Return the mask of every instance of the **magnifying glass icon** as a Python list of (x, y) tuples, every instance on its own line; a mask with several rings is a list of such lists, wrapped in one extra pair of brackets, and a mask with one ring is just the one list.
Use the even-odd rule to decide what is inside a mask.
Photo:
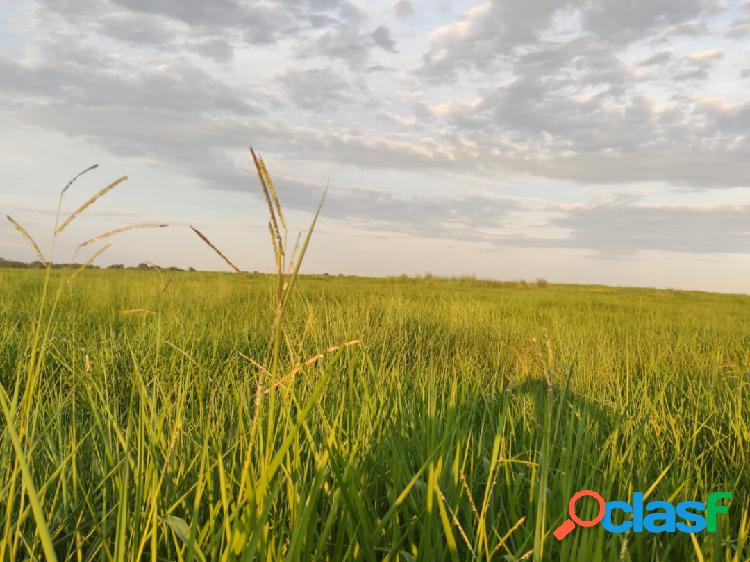
[[(568, 505), (568, 511), (569, 519), (567, 519), (552, 533), (559, 542), (573, 531), (576, 526), (586, 527), (592, 527), (598, 524), (603, 518), (605, 514), (605, 502), (602, 496), (597, 492), (590, 490), (581, 490), (572, 496)], [(591, 520), (583, 520), (578, 517), (575, 510), (575, 505), (579, 499), (586, 496), (594, 498), (599, 503), (599, 511), (596, 517)]]

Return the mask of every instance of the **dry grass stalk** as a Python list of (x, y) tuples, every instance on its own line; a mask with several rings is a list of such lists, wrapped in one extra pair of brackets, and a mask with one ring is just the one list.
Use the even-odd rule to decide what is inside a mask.
[(275, 243), (274, 245), (276, 253), (283, 255), (284, 253), (284, 246), (281, 237), (273, 201), (270, 191), (263, 173), (261, 164), (256, 154), (252, 148), (250, 148), (251, 156), (253, 160), (263, 191), (268, 207), (271, 224), (271, 228), (272, 234), (275, 238)]
[(441, 490), (438, 488), (438, 492), (441, 496), (444, 503), (451, 515), (454, 525), (457, 529), (465, 544), (473, 556), (475, 556), (475, 552), (469, 540), (467, 535), (462, 526), (455, 511), (451, 507), (447, 499)]
[(240, 352), (239, 356), (248, 362), (260, 371), (254, 401), (256, 412), (258, 412), (264, 394), (262, 381), (264, 375), (268, 376), (272, 376), (270, 372), (261, 364), (254, 360), (250, 357)]
[(279, 248), (278, 244), (279, 242), (278, 237), (274, 230), (273, 226), (269, 220), (268, 227), (272, 244), (274, 249), (274, 253), (277, 269), (278, 270), (281, 259), (283, 252), (283, 250)]
[(239, 354), (241, 358), (242, 358), (259, 370), (269, 375), (271, 375), (270, 374), (266, 368), (261, 364), (256, 361), (250, 357), (240, 352)]
[(200, 231), (191, 225), (190, 227), (203, 242), (205, 243), (227, 263), (234, 271), (238, 273), (242, 273), (242, 271), (223, 253)]
[(138, 309), (127, 309), (122, 311), (122, 315), (141, 315), (139, 316), (155, 315), (155, 312), (148, 309), (140, 308)]
[(467, 494), (473, 514), (478, 521), (480, 518), (478, 510), (474, 500), (473, 495), (467, 481), (465, 474), (462, 469), (460, 473), (462, 484)]
[(101, 254), (111, 247), (111, 244), (107, 244), (94, 253), (67, 281), (66, 284), (70, 284), (80, 273), (82, 271), (92, 264)]
[(298, 234), (291, 256), (289, 263), (289, 269), (288, 274), (291, 275), (296, 259), (297, 253), (299, 250), (302, 233), (302, 230)]
[(263, 160), (260, 156), (259, 161), (261, 171), (269, 188), (276, 211), (285, 231), (287, 230), (287, 226), (280, 202), (274, 185)]
[(297, 374), (302, 371), (305, 367), (310, 366), (327, 356), (343, 348), (354, 346), (359, 344), (361, 340), (353, 340), (337, 346), (332, 346), (328, 348), (323, 352), (320, 352), (312, 356), (293, 369), (286, 375), (271, 385), (265, 392), (266, 394), (289, 381)]
[(70, 180), (61, 191), (60, 195), (61, 199), (62, 197), (72, 185), (75, 181), (85, 174), (97, 168), (98, 168), (99, 164), (94, 164), (79, 173)]
[(55, 234), (61, 233), (74, 219), (80, 215), (90, 206), (95, 202), (120, 184), (128, 179), (127, 176), (123, 176), (101, 189), (86, 201), (77, 209), (55, 230)]
[(47, 262), (42, 253), (40, 248), (28, 232), (16, 221), (9, 215), (6, 215), (7, 219), (17, 230), (19, 232), (30, 242), (40, 261), (44, 266), (47, 266)]
[(169, 226), (168, 224), (152, 223), (144, 223), (116, 228), (98, 235), (87, 240), (80, 244), (79, 243), (78, 250), (90, 244), (130, 230), (152, 228), (164, 228)]
[(180, 353), (188, 359), (191, 363), (200, 368), (203, 369), (203, 366), (197, 361), (189, 354), (183, 349), (171, 342), (165, 339), (164, 343), (168, 345)]
[[(513, 525), (500, 540), (491, 553), (488, 559), (492, 559), (499, 549), (504, 545), (507, 540), (526, 520), (526, 516), (523, 516)], [(528, 559), (533, 551), (533, 549), (525, 554), (521, 559), (522, 560)]]

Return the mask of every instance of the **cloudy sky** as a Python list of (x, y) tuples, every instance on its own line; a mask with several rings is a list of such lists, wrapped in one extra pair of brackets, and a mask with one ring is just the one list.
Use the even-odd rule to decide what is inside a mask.
[[(169, 222), (170, 229), (123, 234), (102, 258), (102, 264), (152, 262), (221, 270), (222, 264), (186, 227), (194, 223), (247, 270), (269, 270), (272, 264), (263, 204), (246, 148), (251, 144), (265, 156), (294, 230), (305, 227), (327, 181), (332, 185), (306, 271), (374, 275), (436, 273), (511, 279), (544, 277), (552, 281), (638, 285), (750, 292), (750, 2), (726, 0), (497, 0), (487, 1), (431, 0), (365, 1), (355, 0), (0, 0), (0, 206), (47, 246), (59, 190), (71, 176), (93, 163), (101, 165), (67, 192), (64, 208), (70, 210), (108, 182), (126, 173), (130, 179), (96, 204), (59, 244), (58, 260), (68, 259), (76, 243), (103, 230), (145, 221)], [(0, 257), (32, 260), (33, 254), (8, 223), (0, 225)]]

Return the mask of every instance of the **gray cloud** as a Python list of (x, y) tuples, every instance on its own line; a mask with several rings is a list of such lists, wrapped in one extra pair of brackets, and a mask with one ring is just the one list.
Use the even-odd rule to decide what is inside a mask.
[(620, 202), (616, 203), (574, 207), (552, 222), (556, 225), (570, 230), (570, 236), (559, 245), (591, 249), (606, 255), (658, 250), (691, 253), (750, 253), (750, 228), (748, 224), (750, 206), (728, 206), (709, 208), (669, 206), (644, 206)]
[[(637, 195), (618, 197), (610, 202), (585, 205), (555, 205), (514, 198), (469, 194), (448, 198), (422, 197), (398, 197), (387, 191), (333, 187), (327, 200), (324, 214), (327, 219), (341, 220), (368, 230), (439, 239), (449, 239), (489, 243), (501, 247), (540, 248), (574, 248), (592, 251), (600, 257), (627, 257), (641, 251), (659, 251), (695, 254), (744, 254), (750, 252), (750, 227), (747, 219), (750, 214), (750, 205), (708, 207), (640, 204)], [(284, 178), (277, 181), (282, 199), (291, 208), (308, 210), (316, 207), (322, 187)], [(565, 233), (554, 238), (538, 235), (520, 235), (503, 232), (512, 217), (534, 216), (537, 211), (545, 211), (551, 218), (537, 226), (557, 229)]]
[[(719, 65), (726, 65), (732, 52), (681, 51), (664, 37), (707, 26), (695, 20), (711, 9), (710, 3), (658, 1), (637, 14), (632, 7), (603, 3), (623, 27), (613, 31), (600, 8), (581, 2), (484, 2), (461, 21), (435, 34), (421, 67), (417, 71), (400, 63), (388, 21), (379, 22), (353, 4), (332, 0), (245, 3), (224, 0), (208, 9), (203, 3), (133, 0), (86, 0), (85, 8), (49, 2), (44, 5), (64, 13), (71, 27), (35, 40), (33, 56), (15, 59), (0, 55), (0, 87), (17, 121), (89, 140), (119, 155), (140, 157), (174, 167), (206, 188), (248, 190), (248, 171), (234, 164), (234, 156), (250, 142), (290, 159), (344, 166), (369, 178), (372, 171), (452, 175), (461, 186), (496, 178), (540, 178), (599, 185), (653, 182), (672, 187), (704, 189), (750, 185), (750, 100), (721, 103), (702, 97), (700, 86)], [(545, 209), (557, 216), (546, 226), (569, 231), (568, 238), (533, 238), (484, 232), (504, 229), (513, 213), (532, 214), (539, 210), (511, 197), (463, 194), (452, 198), (406, 197), (388, 179), (372, 179), (382, 190), (334, 190), (326, 211), (330, 217), (364, 226), (428, 237), (488, 241), (501, 245), (592, 248), (604, 252), (653, 248), (680, 251), (739, 251), (742, 247), (738, 219), (746, 208), (696, 209), (677, 207), (651, 208), (632, 202)], [(320, 192), (288, 181), (286, 191), (291, 208), (310, 209)], [(302, 55), (302, 63), (277, 65), (285, 50)], [(709, 243), (695, 239), (690, 220), (711, 234)], [(74, 31), (90, 12), (92, 38)], [(258, 73), (252, 63), (268, 55), (273, 62)], [(584, 27), (573, 33), (561, 22), (566, 16)], [(655, 53), (628, 58), (624, 53), (631, 44), (639, 54), (648, 48)], [(274, 44), (270, 50), (257, 45), (243, 51), (243, 42)], [(104, 34), (125, 54), (99, 42)], [(457, 87), (450, 81), (459, 76), (467, 80)], [(204, 58), (228, 64), (216, 68)]]
[(585, 7), (582, 11), (585, 28), (608, 40), (622, 40), (631, 41), (660, 28), (673, 25), (682, 25), (689, 22), (704, 12), (716, 7), (717, 3), (713, 0), (654, 0), (644, 3), (625, 2), (617, 0), (600, 0)]
[(283, 86), (289, 98), (300, 107), (312, 111), (330, 109), (339, 106), (342, 102), (351, 101), (350, 91), (352, 87), (340, 74), (330, 68), (311, 68), (287, 67), (277, 73), (276, 78)]
[(728, 35), (733, 38), (746, 38), (750, 33), (750, 17), (746, 17), (732, 22), (728, 31)]
[(218, 62), (227, 62), (231, 61), (234, 55), (234, 48), (232, 44), (220, 38), (207, 38), (198, 41), (192, 44), (192, 48), (198, 53), (205, 57), (212, 59)]
[(320, 55), (343, 62), (351, 66), (360, 67), (366, 63), (371, 49), (375, 44), (373, 38), (368, 34), (361, 32), (358, 28), (343, 24), (339, 24), (322, 32), (312, 41), (302, 47), (301, 51), (305, 56)]
[(710, 35), (711, 31), (705, 22), (695, 21), (690, 21), (673, 26), (667, 30), (667, 35), (675, 36), (694, 37), (700, 37)]
[(656, 0), (644, 4), (614, 0), (603, 0), (591, 3), (582, 0), (519, 2), (512, 0), (494, 0), (478, 4), (464, 16), (462, 20), (439, 30), (433, 37), (431, 47), (424, 57), (421, 73), (434, 80), (455, 80), (460, 72), (473, 69), (481, 71), (494, 68), (523, 49), (543, 41), (546, 33), (559, 31), (556, 17), (561, 14), (575, 14), (583, 26), (581, 36), (591, 35), (612, 49), (668, 29), (676, 30), (681, 26), (694, 24), (693, 19), (717, 7), (715, 0)]
[(118, 40), (140, 45), (167, 46), (176, 39), (177, 33), (175, 26), (163, 18), (149, 16), (125, 11), (112, 13), (103, 16), (95, 22), (100, 33)]
[[(40, 6), (40, 18), (48, 20), (47, 25), (51, 27), (58, 24), (49, 18), (54, 16), (79, 28), (91, 28), (102, 35), (139, 45), (158, 44), (167, 47), (166, 42), (173, 39), (169, 30), (181, 25), (185, 32), (186, 43), (196, 46), (199, 53), (223, 62), (231, 58), (226, 40), (230, 36), (248, 45), (264, 46), (292, 40), (304, 44), (310, 56), (310, 33), (323, 32), (320, 55), (342, 58), (343, 49), (354, 44), (346, 35), (365, 36), (358, 28), (364, 18), (362, 10), (348, 0), (278, 0), (272, 1), (218, 0), (210, 2), (199, 0), (83, 0), (79, 3), (68, 0), (35, 0)], [(360, 40), (356, 48), (366, 50), (375, 44)]]
[(162, 109), (169, 112), (186, 114), (204, 111), (250, 113), (257, 113), (257, 107), (245, 99), (239, 90), (217, 80), (200, 68), (184, 63), (146, 68), (127, 67), (114, 70), (92, 68), (90, 54), (84, 50), (80, 51), (82, 58), (75, 59), (77, 51), (68, 50), (68, 55), (64, 63), (53, 61), (30, 64), (19, 63), (0, 56), (0, 89), (12, 93), (46, 99), (53, 103), (64, 103), (67, 107), (80, 106), (88, 109), (103, 108)]
[(392, 37), (391, 31), (388, 27), (381, 25), (376, 28), (370, 35), (377, 46), (387, 51), (394, 53), (396, 52), (395, 46), (395, 42)]
[(710, 74), (708, 69), (704, 67), (698, 67), (700, 68), (695, 68), (679, 71), (671, 75), (671, 79), (677, 82), (692, 81), (690, 80), (702, 81), (706, 80)]
[[(481, 229), (496, 229), (502, 227), (509, 214), (526, 208), (524, 203), (516, 199), (475, 194), (466, 194), (448, 198), (440, 198), (420, 196), (403, 197), (384, 190), (362, 189), (350, 189), (334, 186), (328, 194), (324, 213), (327, 218), (352, 222), (364, 228), (435, 238), (474, 238)], [(278, 180), (280, 197), (293, 208), (310, 210), (316, 206), (321, 194), (321, 187), (293, 180)]]
[(112, 0), (117, 6), (135, 13), (156, 15), (172, 19), (186, 24), (199, 31), (204, 29), (211, 34), (229, 29), (241, 29), (244, 37), (249, 43), (264, 44), (275, 42), (283, 32), (293, 30), (297, 25), (297, 19), (302, 13), (297, 2), (285, 1), (269, 3), (261, 2), (242, 2), (238, 0), (215, 0), (211, 2), (204, 2), (200, 0), (183, 0), (176, 2), (169, 0)]
[[(391, 234), (486, 243), (501, 247), (530, 248), (572, 248), (592, 251), (596, 257), (629, 258), (642, 251), (660, 251), (693, 254), (745, 254), (750, 252), (750, 229), (747, 219), (750, 214), (750, 205), (694, 206), (641, 204), (639, 194), (625, 193), (608, 202), (573, 205), (546, 203), (528, 199), (469, 193), (448, 197), (420, 196), (400, 196), (389, 190), (364, 189), (333, 185), (328, 195), (324, 211), (325, 219), (339, 221), (362, 229)], [(316, 208), (324, 186), (281, 176), (275, 182), (285, 208), (306, 211)], [(224, 181), (214, 187), (222, 189), (231, 185), (242, 191), (248, 191), (248, 171), (226, 168)], [(518, 234), (508, 227), (524, 217), (537, 227), (538, 234)], [(542, 233), (549, 228), (561, 233), (553, 237)], [(259, 197), (259, 193), (251, 185), (250, 193)]]
[[(747, 185), (750, 174), (750, 147), (741, 140), (750, 123), (750, 103), (729, 107), (715, 106), (680, 96), (664, 107), (657, 107), (653, 100), (631, 93), (635, 80), (630, 69), (595, 38), (579, 38), (557, 45), (543, 45), (517, 58), (515, 79), (504, 85), (482, 89), (473, 103), (455, 103), (435, 112), (422, 102), (413, 103), (418, 128), (373, 132), (366, 127), (297, 127), (283, 115), (271, 117), (278, 102), (265, 88), (248, 89), (226, 82), (177, 57), (157, 66), (123, 62), (64, 36), (43, 47), (43, 59), (31, 63), (0, 57), (0, 87), (15, 100), (24, 100), (24, 120), (73, 135), (86, 135), (127, 154), (151, 154), (192, 172), (194, 158), (208, 160), (214, 172), (225, 164), (220, 159), (214, 162), (209, 154), (243, 146), (261, 137), (270, 149), (298, 157), (371, 168), (462, 171), (470, 168), (475, 175), (524, 174), (584, 182), (611, 183), (659, 181), (696, 188)], [(300, 108), (313, 113), (341, 113), (346, 102), (354, 110), (369, 112), (373, 97), (361, 94), (334, 68), (320, 67), (311, 69), (287, 69), (276, 74), (285, 92)], [(185, 147), (193, 142), (209, 155), (201, 157)], [(591, 90), (580, 98), (575, 95), (584, 86)], [(170, 151), (172, 144), (187, 152)], [(211, 176), (203, 169), (201, 179)]]
[(673, 61), (673, 52), (670, 48), (656, 53), (647, 58), (639, 63), (639, 66), (645, 67), (650, 66), (656, 66)]
[(405, 18), (411, 16), (414, 12), (414, 8), (412, 2), (409, 0), (400, 0), (394, 4), (394, 13), (397, 17), (401, 18)]

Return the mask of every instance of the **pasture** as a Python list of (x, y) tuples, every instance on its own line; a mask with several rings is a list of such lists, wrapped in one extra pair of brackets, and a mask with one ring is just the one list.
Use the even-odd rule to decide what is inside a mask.
[[(273, 276), (157, 271), (83, 271), (69, 284), (70, 270), (0, 270), (0, 381), (3, 387), (0, 450), (0, 559), (121, 560), (692, 560), (747, 560), (750, 555), (750, 420), (750, 297), (640, 289), (491, 282), (468, 279), (361, 278), (300, 276), (286, 305), (282, 324), (276, 324), (277, 281)], [(606, 533), (600, 526), (576, 530), (561, 543), (551, 533), (567, 516), (567, 499), (584, 487), (600, 492), (606, 499), (627, 499), (637, 490), (654, 499), (705, 501), (710, 491), (733, 491), (729, 514), (719, 519), (716, 533)]]

